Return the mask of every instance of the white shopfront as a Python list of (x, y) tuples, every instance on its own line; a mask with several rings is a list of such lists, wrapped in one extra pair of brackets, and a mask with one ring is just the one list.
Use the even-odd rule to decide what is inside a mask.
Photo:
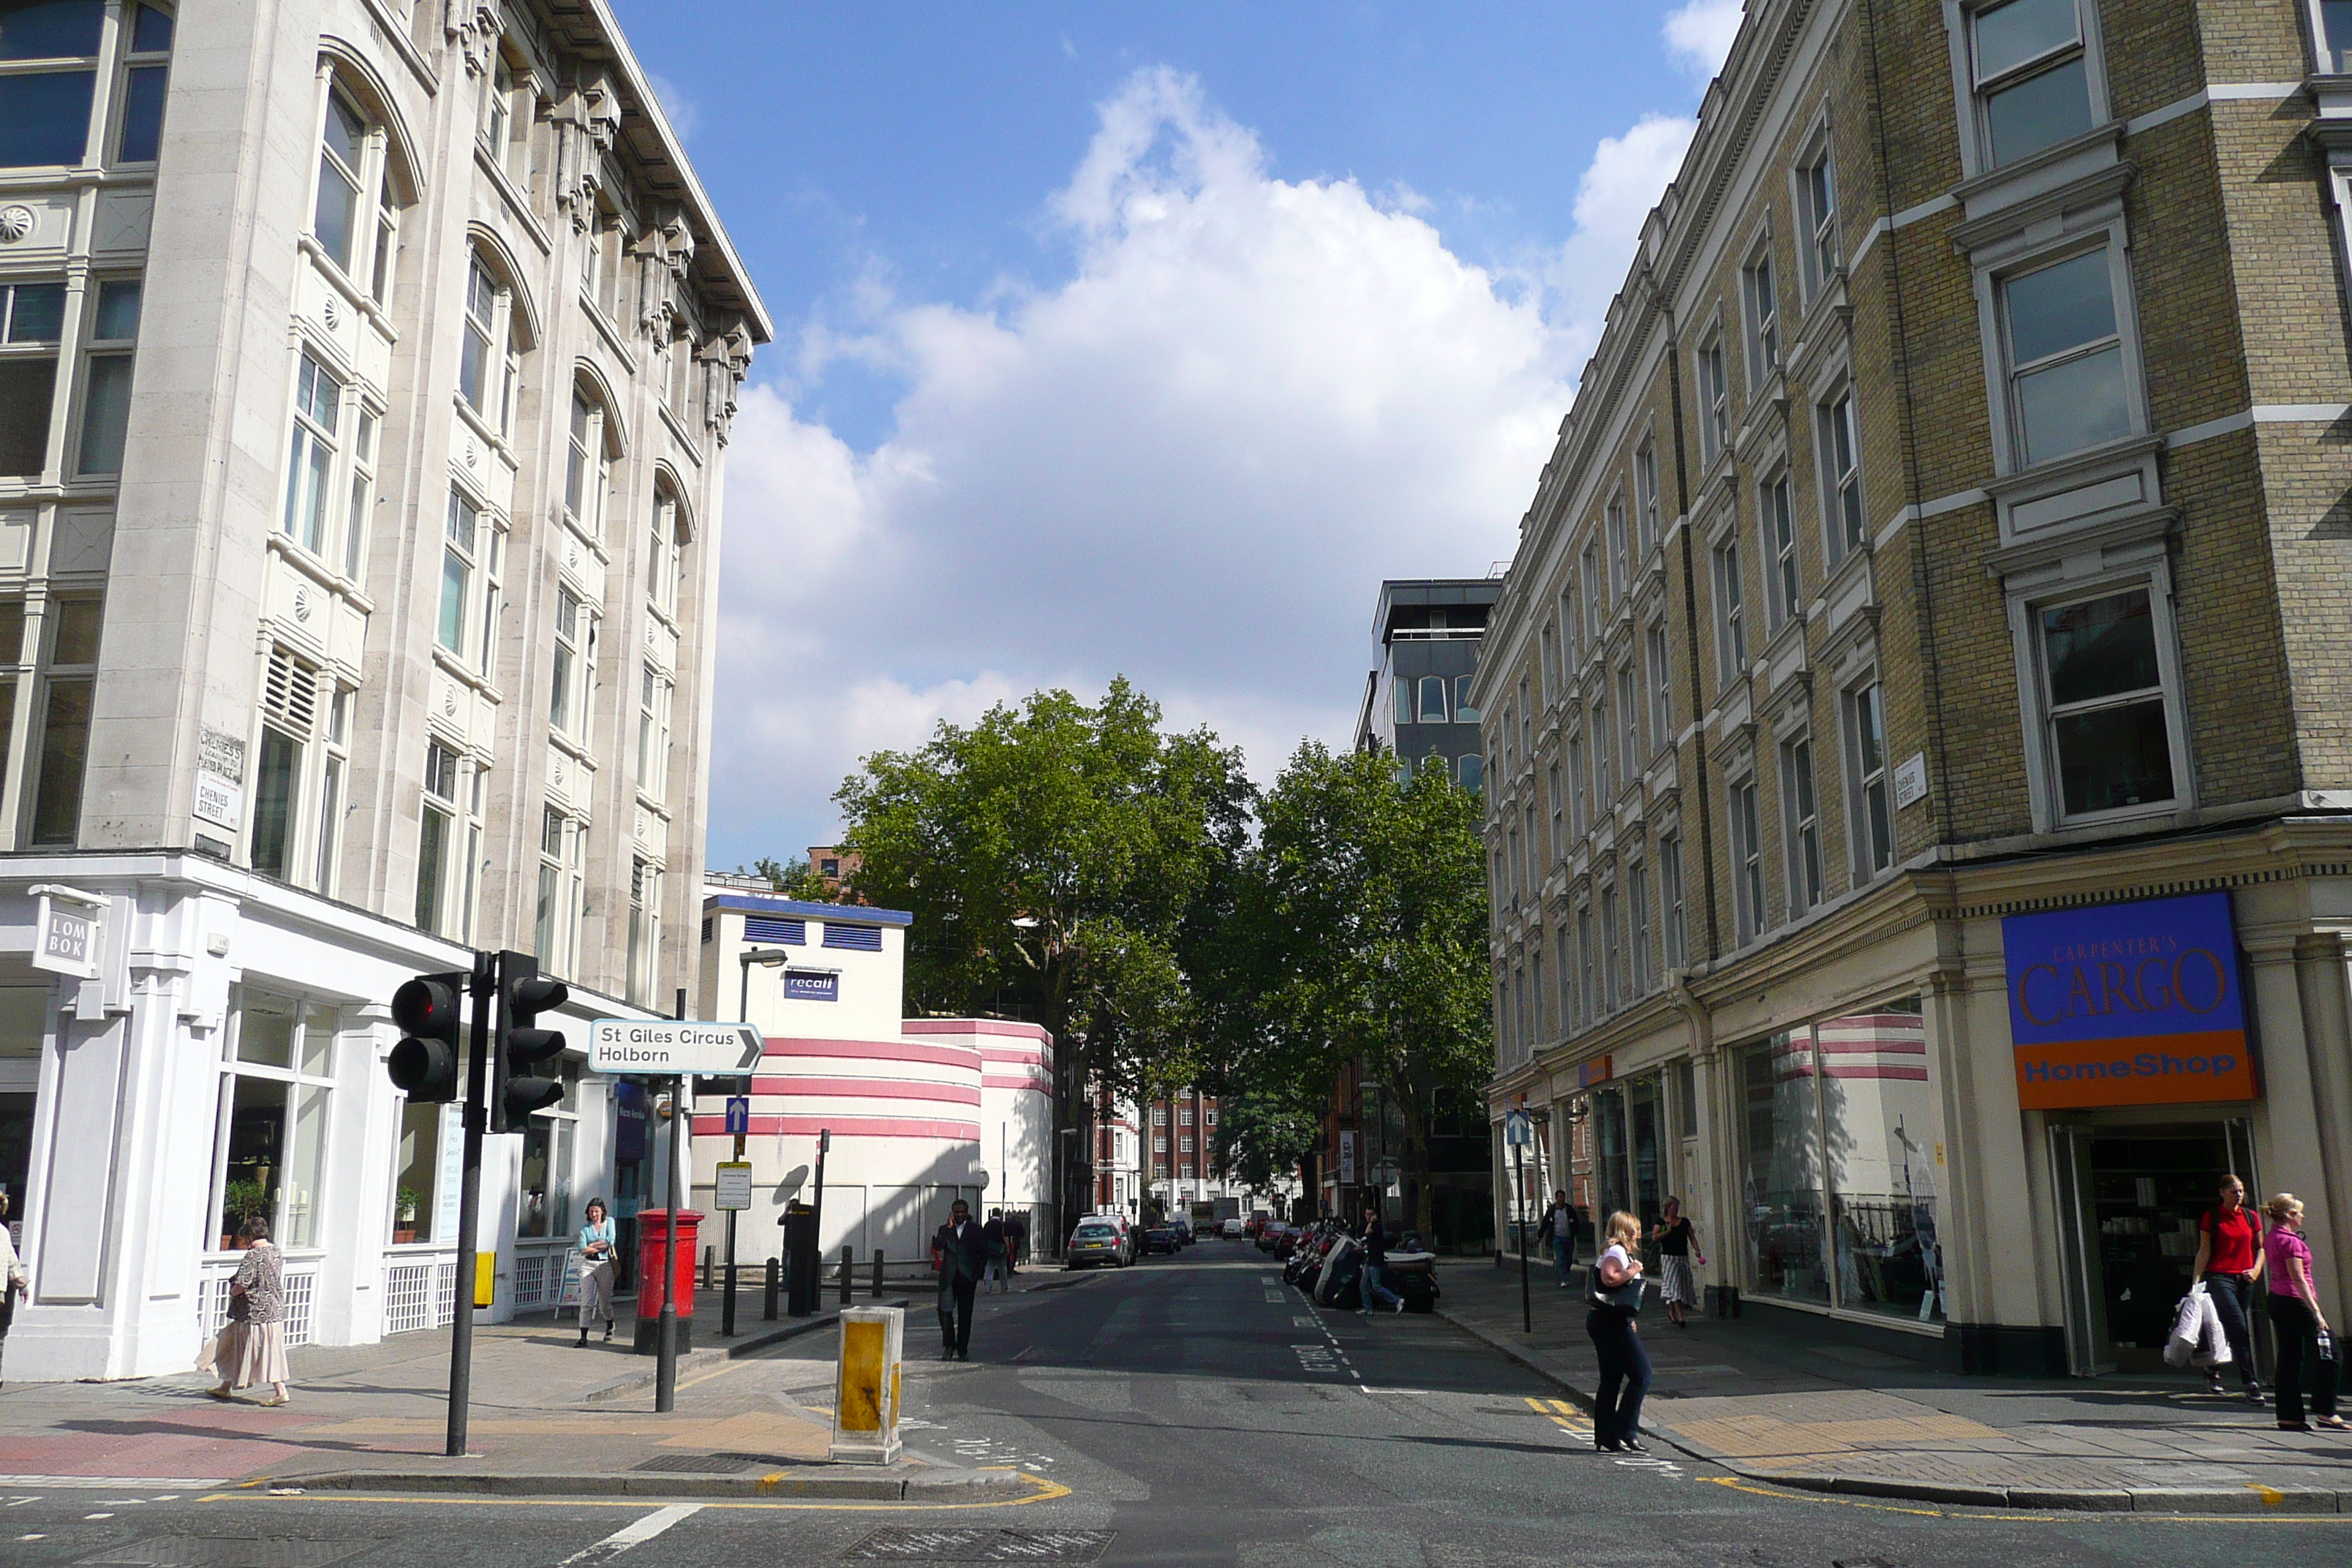
[[(140, 1376), (185, 1370), (220, 1319), (237, 1255), (226, 1245), (244, 1214), (266, 1214), (286, 1257), (289, 1342), (349, 1344), (447, 1323), (455, 1308), (457, 1131), (453, 1108), (407, 1104), (382, 1067), (396, 1035), (387, 1011), (391, 992), (416, 972), (465, 969), (470, 955), (453, 944), (194, 855), (18, 857), (0, 897), (0, 1173), (34, 1289), (10, 1332), (8, 1373), (26, 1380)], [(522, 1135), (490, 1139), (484, 1157), (483, 1235), (498, 1252), (495, 1321), (554, 1302), (568, 1238), (586, 1197), (608, 1182), (614, 1116), (607, 1087), (567, 1063), (565, 1098)], [(92, 979), (34, 968), (40, 910), (35, 885), (69, 888), (99, 901)], [(609, 999), (578, 994), (563, 1012), (578, 1046), (586, 1018), (638, 1012)]]

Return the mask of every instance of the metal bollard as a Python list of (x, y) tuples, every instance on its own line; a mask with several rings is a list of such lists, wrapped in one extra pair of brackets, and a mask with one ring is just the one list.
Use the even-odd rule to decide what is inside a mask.
[(885, 1249), (875, 1248), (872, 1255), (872, 1294), (875, 1299), (879, 1300), (884, 1294)]
[(715, 1247), (706, 1246), (703, 1250), (701, 1264), (701, 1275), (699, 1288), (705, 1290), (710, 1289), (713, 1285), (713, 1268), (715, 1255)]
[(780, 1258), (772, 1256), (766, 1260), (762, 1313), (763, 1321), (776, 1321), (779, 1314), (780, 1285)]
[(842, 1246), (839, 1305), (845, 1308), (851, 1304), (854, 1278), (854, 1247), (846, 1242)]

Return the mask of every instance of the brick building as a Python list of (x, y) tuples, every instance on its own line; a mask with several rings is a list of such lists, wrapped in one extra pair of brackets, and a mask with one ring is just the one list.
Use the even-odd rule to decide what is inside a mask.
[(1473, 690), (1487, 759), (1498, 1074), (1490, 1087), (1501, 1221), (1512, 1204), (1498, 1122), (1514, 1104), (1549, 1113), (1531, 1187), (1578, 1175), (1595, 1213), (1685, 1197), (1709, 1247), (1713, 1300), (1768, 1303), (1969, 1370), (2094, 1373), (2148, 1357), (2195, 1250), (2194, 1222), (2223, 1169), (2307, 1202), (2327, 1300), (2352, 1285), (2352, 1127), (2345, 911), (2352, 907), (2352, 591), (2343, 188), (2352, 174), (2348, 8), (2293, 0), (1752, 1), (1678, 175), (1653, 214), (1528, 511)]

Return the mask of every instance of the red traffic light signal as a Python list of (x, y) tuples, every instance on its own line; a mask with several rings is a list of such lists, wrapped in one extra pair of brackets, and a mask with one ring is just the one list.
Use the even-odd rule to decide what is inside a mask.
[(497, 1024), (492, 1053), (492, 1081), (489, 1106), (491, 1132), (524, 1131), (531, 1113), (558, 1102), (563, 1092), (562, 1079), (539, 1076), (531, 1070), (541, 1063), (560, 1057), (566, 1045), (561, 1031), (534, 1026), (537, 1015), (562, 1005), (568, 999), (568, 988), (562, 981), (538, 975), (535, 957), (509, 952), (500, 954)]
[(391, 1080), (414, 1102), (449, 1102), (457, 1099), (461, 1090), (463, 1025), (462, 998), (470, 975), (461, 973), (420, 975), (404, 984), (393, 995), (392, 1013), (404, 1036), (388, 1055), (386, 1065)]

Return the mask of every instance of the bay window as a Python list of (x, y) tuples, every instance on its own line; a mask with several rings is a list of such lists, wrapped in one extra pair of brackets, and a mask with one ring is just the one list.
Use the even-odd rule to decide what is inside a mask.
[(2010, 420), (2020, 468), (2053, 459), (2084, 447), (2128, 436), (2136, 424), (2116, 306), (2110, 247), (2102, 247), (2001, 279), (1999, 290)]

